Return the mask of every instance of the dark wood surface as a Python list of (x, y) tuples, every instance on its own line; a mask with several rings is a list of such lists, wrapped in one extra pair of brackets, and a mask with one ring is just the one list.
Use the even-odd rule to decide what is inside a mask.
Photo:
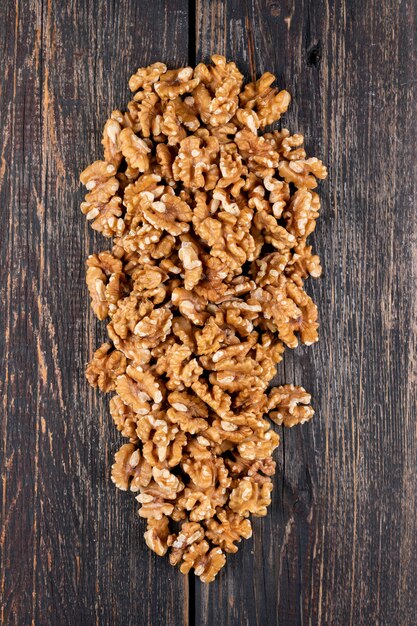
[[(0, 40), (3, 72), (0, 79), (1, 177), (0, 375), (2, 452), (1, 612), (1, 625), (129, 625), (170, 626), (202, 624), (289, 626), (301, 624), (414, 626), (417, 622), (416, 430), (413, 255), (416, 185), (416, 25), (414, 0), (282, 1), (253, 0), (181, 1), (6, 0), (0, 7)], [(104, 325), (93, 320), (84, 283), (84, 259), (90, 252), (106, 248), (106, 240), (90, 232), (80, 211), (79, 171), (100, 155), (101, 128), (110, 111), (128, 102), (127, 78), (137, 67), (159, 59), (173, 66), (207, 59), (211, 52), (226, 53), (251, 78), (268, 69), (294, 97), (285, 122), (291, 130), (305, 133), (308, 150), (329, 164), (329, 179), (321, 184), (322, 216), (313, 239), (324, 265), (323, 278), (307, 285), (321, 312), (321, 341), (313, 347), (288, 351), (275, 380), (302, 384), (313, 394), (316, 416), (311, 424), (283, 433), (270, 516), (255, 521), (254, 539), (245, 542), (210, 587), (185, 577), (146, 548), (134, 498), (115, 490), (108, 476), (113, 454), (121, 440), (110, 422), (106, 398), (90, 389), (82, 374), (86, 361), (105, 335)]]

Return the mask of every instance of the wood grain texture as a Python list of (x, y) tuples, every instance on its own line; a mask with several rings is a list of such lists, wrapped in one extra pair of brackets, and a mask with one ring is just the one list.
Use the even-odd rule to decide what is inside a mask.
[(413, 2), (338, 1), (332, 2), (237, 0), (207, 2), (197, 1), (197, 61), (206, 60), (211, 53), (223, 53), (236, 61), (250, 78), (269, 70), (276, 74), (280, 86), (289, 89), (294, 99), (284, 122), (292, 131), (305, 133), (308, 152), (329, 164), (329, 179), (320, 185), (323, 213), (312, 241), (324, 264), (323, 279), (309, 282), (307, 289), (318, 304), (321, 317), (321, 341), (313, 347), (288, 351), (274, 381), (303, 384), (312, 394), (317, 415), (311, 424), (282, 433), (272, 508), (268, 517), (255, 522), (253, 543), (246, 543), (211, 587), (196, 584), (196, 624), (304, 624), (357, 625), (368, 624), (415, 625), (417, 604), (413, 589), (417, 571), (414, 555), (417, 547), (416, 504), (416, 418), (414, 352), (415, 330), (412, 236), (415, 213), (416, 172), (415, 147), (416, 23)]
[(85, 364), (104, 337), (106, 327), (93, 319), (85, 286), (85, 258), (93, 251), (106, 249), (108, 241), (92, 234), (78, 208), (84, 193), (78, 179), (81, 169), (101, 155), (101, 129), (111, 110), (128, 102), (127, 80), (136, 67), (163, 58), (175, 66), (188, 60), (188, 11), (181, 1), (139, 3), (134, 0), (96, 2), (76, 0), (69, 2), (31, 0), (1, 3), (1, 39), (6, 64), (1, 93), (2, 162), (1, 209), (2, 305), (5, 309), (1, 321), (6, 342), (1, 354), (2, 435), (3, 439), (1, 568), (2, 624), (71, 625), (183, 624), (188, 622), (188, 581), (146, 548), (143, 539), (144, 523), (137, 518), (135, 498), (117, 491), (109, 479), (112, 457), (122, 441), (113, 428), (104, 396), (91, 390), (84, 376)]
[[(1, 625), (164, 625), (199, 624), (290, 626), (301, 624), (415, 626), (417, 610), (414, 582), (417, 578), (416, 473), (415, 322), (413, 272), (416, 182), (416, 21), (414, 0), (339, 0), (329, 3), (319, 0), (197, 0), (196, 5), (178, 0), (70, 0), (6, 0), (0, 6), (0, 27), (3, 73), (0, 83), (0, 121), (2, 133), (0, 156), (0, 373), (2, 457), (0, 567)], [(83, 192), (77, 180), (80, 171), (101, 153), (101, 127), (111, 110), (128, 102), (127, 77), (139, 65), (162, 59), (172, 66), (207, 59), (211, 52), (227, 53), (250, 79), (269, 69), (294, 96), (284, 124), (305, 134), (307, 149), (329, 164), (330, 178), (319, 186), (324, 208), (313, 242), (324, 263), (323, 279), (308, 282), (308, 291), (318, 303), (321, 315), (321, 341), (313, 347), (288, 351), (275, 380), (302, 384), (313, 394), (316, 416), (311, 424), (282, 433), (273, 503), (268, 517), (254, 522), (254, 539), (245, 542), (209, 588), (184, 577), (146, 549), (133, 497), (115, 490), (109, 478), (112, 456), (121, 441), (109, 420), (106, 399), (89, 388), (83, 374), (86, 361), (105, 336), (104, 325), (93, 319), (84, 282), (84, 259), (90, 252), (107, 248), (107, 241), (91, 232), (78, 208)]]

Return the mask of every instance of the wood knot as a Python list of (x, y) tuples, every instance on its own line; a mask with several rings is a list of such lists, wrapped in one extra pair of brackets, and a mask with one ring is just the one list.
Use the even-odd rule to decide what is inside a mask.
[(310, 67), (318, 67), (320, 63), (322, 56), (322, 48), (321, 43), (319, 40), (315, 45), (310, 48), (307, 53), (307, 65)]

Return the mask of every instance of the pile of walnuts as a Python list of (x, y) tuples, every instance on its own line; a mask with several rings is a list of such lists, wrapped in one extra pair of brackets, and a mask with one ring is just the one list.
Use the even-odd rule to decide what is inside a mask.
[(311, 419), (310, 395), (302, 388), (286, 385), (267, 390), (285, 348), (317, 342), (317, 307), (304, 290), (304, 279), (321, 275), (320, 261), (306, 242), (319, 214), (320, 200), (314, 189), (327, 172), (318, 158), (306, 158), (302, 134), (291, 135), (287, 129), (259, 134), (286, 111), (291, 96), (271, 86), (275, 77), (269, 73), (242, 88), (244, 79), (235, 64), (216, 54), (211, 64), (170, 70), (162, 62), (137, 70), (128, 83), (134, 95), (125, 112), (114, 110), (103, 132), (104, 160), (94, 162), (80, 174), (88, 192), (81, 208), (94, 229), (113, 239), (113, 249), (90, 256), (87, 261), (87, 283), (94, 311), (100, 320), (108, 319), (109, 342), (99, 348), (87, 368), (87, 380), (104, 392), (115, 392), (109, 407), (117, 428), (128, 441), (116, 454), (111, 476), (118, 488), (138, 493), (139, 515), (147, 519), (146, 544), (160, 556), (170, 551), (170, 562), (186, 573), (193, 569), (203, 582), (211, 582), (225, 562), (225, 553), (234, 553), (241, 538), (251, 537), (250, 515), (265, 516), (270, 502), (275, 464), (271, 455), (280, 442), (267, 417), (278, 425), (291, 426)]

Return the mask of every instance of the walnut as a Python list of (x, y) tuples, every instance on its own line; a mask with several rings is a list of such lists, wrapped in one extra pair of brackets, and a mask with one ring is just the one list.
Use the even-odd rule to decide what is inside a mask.
[(289, 184), (272, 177), (265, 177), (263, 185), (264, 184), (265, 189), (269, 191), (269, 202), (272, 206), (272, 212), (275, 218), (279, 219), (290, 198)]
[(196, 337), (198, 353), (203, 356), (208, 354), (212, 354), (218, 351), (225, 339), (225, 334), (221, 327), (216, 322), (213, 317), (210, 317), (202, 329), (196, 331)]
[(170, 554), (170, 563), (173, 565), (177, 565), (182, 559), (187, 549), (196, 542), (200, 542), (204, 537), (204, 529), (198, 522), (186, 522), (181, 525), (181, 530), (177, 536), (174, 535), (169, 538), (169, 543), (172, 547)]
[(91, 305), (98, 318), (102, 320), (115, 311), (118, 300), (127, 293), (127, 287), (124, 273), (122, 271), (122, 262), (110, 253), (110, 252), (106, 251), (95, 255), (90, 255), (87, 260), (87, 269), (86, 280), (92, 301)]
[(117, 310), (117, 306), (119, 301), (126, 296), (129, 292), (129, 286), (127, 283), (126, 278), (124, 273), (115, 273), (110, 276), (107, 285), (105, 289), (105, 297), (108, 303), (108, 312), (111, 317)]
[(196, 359), (190, 359), (192, 352), (188, 346), (175, 343), (169, 346), (164, 355), (159, 358), (156, 371), (160, 375), (165, 374), (168, 380), (167, 385), (167, 389), (172, 390), (182, 390), (186, 387), (190, 387), (194, 380), (198, 378), (203, 372)]
[(283, 339), (284, 343), (288, 342), (288, 337), (292, 337), (295, 332), (299, 332), (301, 341), (306, 345), (310, 345), (318, 340), (318, 335), (317, 330), (318, 326), (317, 319), (318, 316), (317, 307), (310, 297), (299, 287), (291, 281), (287, 282), (287, 293), (296, 305), (300, 313), (294, 319), (290, 319), (288, 323), (288, 329), (280, 331), (286, 335), (287, 341)]
[(247, 84), (240, 96), (240, 101), (245, 107), (255, 110), (257, 114), (261, 128), (273, 123), (280, 119), (281, 115), (286, 112), (290, 103), (290, 94), (284, 90), (277, 93), (277, 89), (271, 88), (271, 84), (275, 81), (275, 76), (269, 72), (265, 72), (256, 82)]
[[(170, 428), (166, 434), (162, 432), (157, 432), (153, 439), (146, 442), (143, 448), (143, 455), (153, 468), (161, 463), (166, 463), (170, 467), (174, 467), (179, 464), (183, 456), (183, 449), (187, 442), (187, 436), (183, 433), (179, 433), (176, 428)], [(167, 437), (173, 437), (170, 439)]]
[(184, 271), (184, 288), (190, 292), (200, 280), (202, 275), (203, 270), (202, 263), (199, 258), (199, 251), (197, 245), (189, 241), (183, 241), (178, 254), (183, 265)]
[(169, 394), (168, 401), (171, 407), (167, 412), (167, 418), (173, 423), (179, 425), (182, 431), (193, 434), (204, 431), (209, 427), (207, 422), (208, 412), (207, 406), (199, 398), (184, 391), (176, 391)]
[(285, 228), (278, 224), (277, 220), (273, 215), (269, 214), (264, 211), (260, 211), (255, 215), (254, 222), (255, 226), (263, 233), (266, 242), (271, 244), (275, 248), (282, 251), (288, 250), (295, 245), (296, 241), (295, 236), (288, 232)]
[(148, 364), (151, 358), (151, 354), (149, 350), (142, 347), (142, 343), (140, 338), (130, 334), (126, 339), (122, 339), (114, 332), (112, 324), (109, 324), (107, 328), (109, 337), (120, 352), (124, 354), (126, 358), (132, 360), (137, 366), (142, 367)]
[(272, 482), (268, 481), (261, 484), (257, 483), (250, 477), (246, 477), (239, 481), (236, 487), (232, 490), (229, 503), (230, 509), (242, 516), (246, 517), (250, 514), (257, 516), (265, 516), (267, 512), (267, 508), (271, 501), (270, 493), (273, 487)]
[(153, 519), (160, 520), (165, 516), (171, 515), (174, 509), (174, 505), (171, 501), (166, 501), (163, 496), (160, 495), (158, 487), (152, 486), (145, 489), (141, 489), (141, 493), (136, 498), (141, 505), (141, 506), (138, 512), (141, 517), (148, 519)]
[(175, 99), (185, 93), (192, 92), (199, 83), (199, 78), (193, 78), (194, 70), (190, 66), (176, 70), (168, 70), (161, 75), (159, 82), (154, 84), (154, 88), (157, 94), (163, 99)]
[(263, 300), (263, 314), (266, 319), (271, 319), (281, 341), (290, 347), (295, 347), (299, 344), (295, 333), (299, 333), (302, 343), (310, 345), (318, 340), (317, 307), (309, 296), (305, 293), (303, 289), (283, 276), (279, 276), (275, 285), (269, 285), (263, 290), (256, 290), (257, 295)]
[(86, 376), (89, 383), (94, 387), (98, 387), (102, 392), (107, 392), (115, 390), (115, 382), (118, 376), (123, 374), (126, 370), (126, 357), (120, 352), (113, 349), (110, 343), (104, 343), (94, 354), (93, 358), (88, 365), (86, 369)]
[(254, 174), (263, 178), (274, 175), (275, 169), (279, 163), (279, 154), (274, 148), (273, 144), (264, 138), (253, 133), (248, 129), (243, 129), (236, 134), (235, 141), (243, 158), (247, 163), (248, 167)]
[(302, 287), (304, 279), (310, 275), (316, 278), (320, 276), (322, 272), (322, 268), (320, 264), (320, 260), (318, 256), (312, 254), (312, 246), (306, 245), (305, 241), (301, 241), (294, 249), (291, 259), (288, 262), (285, 268), (285, 273), (300, 287)]
[(109, 304), (106, 295), (106, 287), (107, 279), (105, 273), (98, 267), (88, 267), (86, 275), (86, 281), (91, 299), (91, 307), (98, 318), (98, 319), (103, 320), (108, 316), (109, 310)]
[(116, 385), (116, 390), (123, 402), (135, 412), (140, 415), (145, 415), (150, 412), (151, 406), (149, 402), (150, 398), (148, 394), (141, 388), (143, 387), (128, 375), (122, 375), (117, 378)]
[(143, 202), (149, 199), (148, 195), (143, 196), (141, 192), (149, 192), (151, 195), (150, 201), (152, 201), (163, 193), (164, 187), (161, 183), (161, 175), (145, 173), (140, 176), (135, 182), (128, 185), (125, 189), (123, 203), (127, 210), (125, 217), (126, 224), (130, 227), (135, 217), (140, 213)]
[(314, 195), (306, 189), (302, 188), (297, 190), (292, 197), (291, 202), (288, 208), (284, 213), (284, 217), (286, 221), (286, 229), (291, 233), (298, 238), (304, 238), (313, 232), (319, 213), (319, 204), (314, 203)]
[(154, 466), (152, 470), (152, 474), (154, 479), (156, 483), (162, 491), (167, 499), (175, 499), (178, 493), (184, 488), (184, 484), (175, 475), (165, 468), (161, 469), (155, 466)]
[(219, 166), (222, 177), (218, 183), (218, 187), (223, 188), (229, 187), (233, 185), (231, 192), (232, 195), (239, 195), (240, 185), (234, 186), (242, 180), (242, 176), (247, 172), (241, 156), (235, 143), (230, 143), (220, 146), (220, 155)]
[(129, 439), (133, 443), (137, 441), (138, 439), (136, 431), (138, 415), (129, 407), (124, 403), (120, 396), (116, 395), (110, 399), (110, 413), (117, 428), (123, 436)]
[(291, 427), (297, 424), (304, 423), (310, 420), (314, 414), (314, 410), (310, 405), (311, 399), (311, 395), (307, 393), (303, 387), (296, 387), (293, 385), (284, 385), (272, 389), (269, 395), (268, 402), (268, 406), (269, 416), (276, 424)]
[[(186, 574), (193, 568), (204, 583), (212, 581), (225, 562), (226, 554), (236, 552), (241, 539), (251, 537), (250, 515), (264, 516), (270, 503), (275, 464), (272, 454), (280, 442), (269, 421), (288, 426), (308, 421), (314, 413), (304, 388), (285, 385), (267, 390), (286, 347), (295, 348), (299, 341), (308, 345), (317, 340), (317, 308), (304, 287), (307, 278), (321, 275), (320, 259), (307, 244), (320, 213), (320, 198), (313, 190), (327, 172), (321, 161), (306, 154), (303, 136), (282, 129), (264, 133), (265, 127), (279, 119), (290, 103), (289, 92), (273, 87), (274, 76), (268, 72), (242, 89), (242, 76), (235, 64), (216, 54), (208, 64), (168, 70), (162, 62), (138, 69), (128, 83), (134, 94), (124, 110), (113, 110), (103, 129), (104, 159), (87, 167), (80, 176), (88, 191), (81, 208), (94, 229), (113, 239), (111, 250), (91, 255), (87, 261), (87, 284), (94, 312), (100, 320), (107, 319), (108, 341), (95, 352), (85, 372), (89, 382), (103, 391), (114, 391), (109, 411), (117, 429), (129, 441), (116, 453), (111, 476), (118, 487), (138, 493), (139, 515), (147, 520), (145, 542), (157, 555), (165, 555)], [(170, 532), (170, 520), (176, 523), (175, 532)]]
[(144, 394), (146, 394), (148, 400), (152, 400), (156, 404), (160, 404), (163, 399), (163, 394), (160, 389), (163, 389), (163, 383), (155, 378), (151, 371), (143, 371), (139, 364), (135, 367), (129, 365), (126, 370), (126, 372), (132, 379), (136, 381)]
[(163, 282), (167, 279), (167, 272), (160, 267), (145, 264), (144, 266), (133, 269), (131, 273), (131, 277), (134, 282), (133, 292), (140, 294), (143, 297), (150, 297), (151, 294), (160, 287)]
[(227, 63), (226, 58), (220, 55), (213, 55), (211, 58), (213, 65), (207, 66), (201, 63), (196, 68), (195, 73), (200, 79), (201, 83), (194, 92), (195, 103), (203, 121), (215, 127), (221, 126), (227, 123), (234, 115), (238, 106), (238, 96), (242, 83), (243, 77), (236, 66), (233, 62)]
[(182, 141), (187, 135), (187, 133), (180, 120), (177, 116), (177, 113), (174, 101), (169, 101), (164, 110), (164, 114), (161, 129), (168, 139), (168, 145), (174, 146)]
[(274, 131), (271, 137), (276, 143), (278, 151), (288, 160), (298, 160), (306, 158), (306, 153), (303, 147), (304, 139), (303, 135), (299, 134), (291, 135), (287, 129), (283, 129), (280, 131)]
[(173, 502), (177, 497), (178, 493), (182, 491), (184, 485), (177, 477), (170, 473), (168, 469), (159, 469), (153, 466), (152, 473), (154, 479), (148, 485), (140, 487), (140, 493), (136, 498), (142, 505), (138, 512), (140, 516), (146, 518), (150, 518), (158, 520), (162, 519), (164, 515), (171, 515), (174, 508)]
[(150, 149), (146, 142), (135, 134), (131, 128), (124, 128), (121, 132), (119, 138), (120, 149), (130, 168), (137, 169), (141, 172), (145, 172), (149, 167), (149, 159), (148, 154), (150, 153)]
[(192, 104), (187, 102), (187, 99), (183, 100), (179, 97), (172, 102), (175, 108), (176, 114), (179, 120), (187, 130), (194, 132), (200, 127), (200, 121), (197, 116), (196, 111)]
[(216, 545), (219, 545), (224, 552), (232, 553), (236, 553), (238, 549), (234, 542), (240, 542), (242, 538), (249, 539), (252, 535), (252, 527), (250, 521), (246, 518), (242, 517), (231, 510), (223, 510), (219, 509), (216, 513), (218, 521), (214, 518), (210, 519), (207, 523), (207, 528), (206, 535), (209, 540)]
[(204, 433), (204, 437), (209, 443), (213, 442), (216, 444), (221, 444), (225, 442), (233, 442), (233, 444), (243, 441), (250, 437), (253, 431), (249, 426), (238, 425), (226, 420), (214, 419), (208, 429)]
[(168, 549), (168, 540), (170, 535), (169, 530), (169, 517), (163, 516), (160, 520), (156, 519), (148, 518), (147, 525), (147, 529), (144, 536), (147, 546), (159, 556), (164, 556)]
[(142, 347), (151, 348), (165, 339), (171, 329), (172, 321), (172, 313), (168, 308), (162, 307), (151, 311), (150, 315), (143, 317), (135, 326), (134, 333), (141, 338)]
[(192, 216), (192, 212), (187, 203), (177, 196), (166, 192), (158, 201), (154, 202), (148, 207), (143, 207), (143, 214), (146, 220), (156, 228), (161, 230), (165, 230), (175, 237), (189, 230), (189, 225), (187, 222), (191, 221)]
[(155, 139), (162, 133), (162, 119), (160, 106), (158, 105), (159, 99), (155, 93), (143, 91), (134, 96), (134, 100), (130, 102), (128, 106), (129, 110), (129, 115), (133, 123), (129, 127), (136, 133), (140, 133), (142, 137), (147, 138), (153, 135)]
[(255, 248), (255, 243), (249, 230), (252, 217), (252, 212), (247, 208), (243, 208), (237, 216), (224, 211), (219, 214), (217, 219), (209, 217), (204, 220), (196, 230), (199, 236), (210, 248), (210, 255), (220, 260), (233, 274), (240, 269), (245, 262), (252, 259)]
[(86, 186), (89, 191), (85, 198), (85, 202), (81, 203), (81, 209), (89, 221), (92, 221), (92, 228), (100, 232), (106, 237), (110, 237), (116, 234), (121, 235), (124, 230), (124, 225), (123, 220), (119, 218), (122, 214), (121, 206), (121, 199), (115, 195), (119, 187), (119, 183), (115, 175), (116, 171), (116, 167), (103, 161), (96, 161), (84, 170), (80, 176), (81, 182)]
[(233, 456), (233, 460), (229, 459), (226, 460), (230, 475), (234, 478), (238, 477), (249, 476), (255, 482), (262, 483), (270, 481), (270, 477), (275, 474), (276, 464), (270, 456), (265, 459), (253, 461), (240, 457), (236, 452)]
[(236, 120), (241, 128), (247, 127), (252, 133), (257, 134), (260, 125), (259, 123), (259, 119), (255, 111), (248, 109), (238, 109), (236, 113)]
[(201, 581), (205, 583), (212, 582), (219, 571), (225, 565), (226, 557), (220, 548), (216, 547), (209, 550), (209, 545), (204, 539), (202, 542), (192, 544), (189, 549), (185, 552), (182, 565), (180, 567), (180, 571), (186, 575), (193, 567), (196, 575), (200, 577)]
[(180, 288), (178, 287), (173, 290), (171, 298), (174, 305), (178, 308), (182, 315), (190, 320), (194, 324), (200, 326), (204, 324), (208, 317), (208, 313), (205, 312), (206, 304), (205, 300), (194, 292), (191, 292), (185, 288)]
[(123, 445), (115, 455), (115, 462), (112, 467), (111, 477), (116, 486), (120, 489), (125, 491), (129, 489), (132, 491), (138, 491), (140, 487), (145, 487), (150, 483), (152, 476), (152, 468), (141, 456), (140, 451), (133, 443)]
[(136, 91), (141, 88), (148, 92), (152, 87), (168, 69), (165, 64), (158, 62), (144, 68), (139, 68), (135, 74), (133, 74), (129, 80), (129, 87), (131, 91)]
[(125, 298), (120, 302), (117, 310), (113, 316), (112, 321), (108, 326), (108, 331), (112, 333), (111, 338), (113, 342), (117, 342), (116, 338), (125, 339), (133, 332), (138, 322), (139, 321), (153, 311), (153, 306), (151, 302), (147, 301), (142, 301), (136, 293), (131, 292), (129, 296)]
[(173, 333), (181, 342), (185, 346), (190, 350), (190, 354), (195, 351), (196, 343), (194, 339), (194, 333), (195, 331), (192, 324), (188, 318), (180, 317), (174, 317), (172, 325), (172, 329)]
[(204, 382), (198, 380), (191, 384), (192, 389), (200, 399), (204, 402), (217, 414), (221, 417), (225, 417), (230, 410), (231, 400), (230, 396), (222, 391), (219, 386), (210, 387)]
[[(211, 134), (218, 139), (220, 145), (228, 143), (232, 141), (231, 136), (235, 135), (238, 129), (236, 125), (231, 122), (226, 122), (228, 123), (218, 126), (206, 125)], [(245, 180), (242, 180), (243, 185)]]
[(187, 187), (193, 188), (204, 187), (208, 187), (207, 183), (208, 173), (219, 150), (218, 140), (211, 136), (205, 141), (199, 137), (193, 136), (188, 136), (180, 142), (180, 148), (177, 156), (173, 164), (173, 173), (175, 181), (181, 181)]
[(289, 251), (284, 249), (284, 252), (276, 252), (266, 255), (260, 259), (256, 260), (252, 267), (252, 271), (255, 274), (256, 284), (262, 287), (269, 285), (276, 285), (278, 279), (286, 269), (289, 263), (290, 256)]
[(327, 175), (327, 169), (319, 159), (314, 157), (306, 160), (302, 160), (280, 161), (278, 168), (280, 176), (288, 183), (292, 183), (299, 189), (305, 187), (309, 189), (314, 189), (318, 184), (317, 179), (324, 179)]
[(179, 500), (179, 504), (189, 511), (191, 511), (189, 516), (191, 521), (198, 521), (211, 518), (214, 514), (217, 506), (223, 506), (228, 498), (227, 488), (229, 487), (231, 480), (228, 475), (223, 459), (219, 458), (214, 461), (202, 461), (196, 460), (184, 462), (182, 465), (183, 470), (189, 475), (191, 480), (184, 489), (184, 493)]
[(122, 128), (120, 124), (116, 119), (110, 118), (105, 124), (103, 132), (102, 144), (104, 149), (104, 161), (112, 165), (117, 169), (119, 166), (123, 157), (122, 153), (119, 146), (119, 138)]
[(172, 168), (175, 158), (175, 154), (171, 147), (163, 143), (159, 143), (156, 149), (156, 156), (157, 162), (160, 167), (161, 176), (165, 179), (168, 184), (174, 184), (174, 178)]
[(273, 430), (264, 431), (260, 430), (258, 433), (256, 432), (236, 446), (241, 457), (250, 460), (262, 460), (270, 457), (273, 451), (279, 444), (279, 437)]

